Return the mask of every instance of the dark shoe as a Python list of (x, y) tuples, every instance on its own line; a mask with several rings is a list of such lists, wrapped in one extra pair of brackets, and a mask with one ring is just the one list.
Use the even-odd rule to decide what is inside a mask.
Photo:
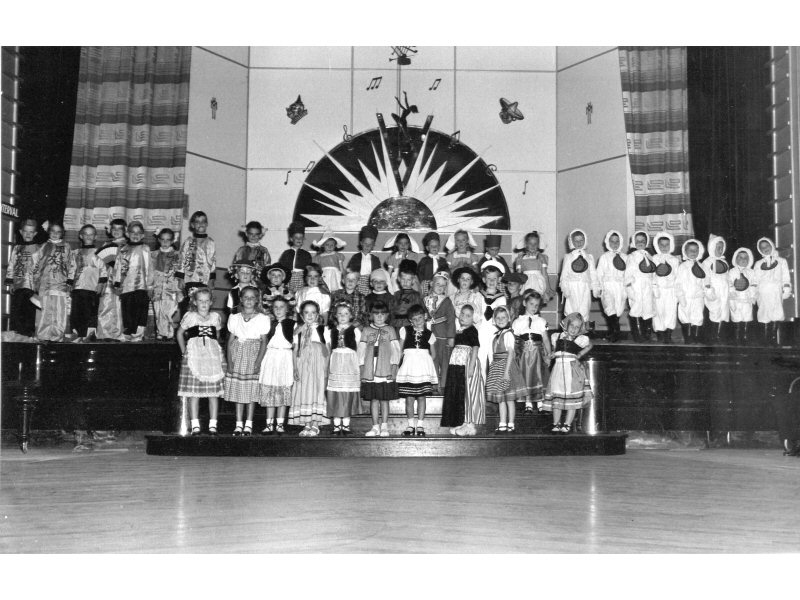
[(510, 434), (511, 434), (515, 433), (515, 428), (514, 424), (509, 424), (507, 427), (507, 433)]
[(494, 434), (497, 435), (503, 435), (507, 433), (508, 433), (508, 427), (504, 425), (503, 426), (499, 426), (495, 429)]
[(416, 430), (416, 436), (419, 437), (424, 437), (426, 436), (425, 429), (422, 427), (417, 427)]
[(672, 342), (672, 329), (666, 329), (664, 332), (664, 343), (667, 344), (671, 344)]
[(415, 430), (413, 426), (409, 426), (403, 431), (402, 435), (405, 437), (413, 437), (415, 434)]
[(261, 434), (264, 435), (272, 435), (275, 431), (275, 426), (271, 423), (270, 423), (266, 425), (266, 427), (262, 430)]
[(684, 344), (691, 344), (691, 329), (690, 325), (685, 324), (681, 323), (681, 328)]
[(232, 433), (233, 437), (238, 437), (242, 436), (243, 430), (244, 429), (240, 426), (237, 426)]
[(533, 415), (534, 413), (534, 409), (532, 405), (526, 405), (524, 409), (524, 414), (527, 415)]
[(651, 341), (652, 337), (652, 319), (641, 319), (641, 325), (640, 327), (642, 340), (645, 342)]
[(194, 436), (198, 436), (201, 434), (201, 430), (199, 426), (197, 427), (193, 427), (191, 431), (191, 435)]
[(343, 436), (347, 436), (352, 435), (352, 432), (349, 425), (343, 425), (341, 429), (341, 435)]
[(632, 338), (634, 342), (639, 343), (642, 341), (640, 323), (640, 319), (636, 317), (629, 317), (629, 321), (631, 332)]
[(246, 426), (245, 426), (242, 433), (243, 437), (251, 437), (252, 435), (252, 427)]
[(208, 432), (210, 436), (217, 436), (217, 428), (215, 427), (209, 427)]
[(340, 425), (335, 425), (332, 432), (332, 436), (341, 436), (342, 434), (342, 426)]
[(275, 431), (278, 436), (282, 436), (285, 432), (283, 423), (277, 423)]
[(656, 334), (656, 338), (659, 343), (665, 343), (665, 335), (663, 331), (657, 331)]

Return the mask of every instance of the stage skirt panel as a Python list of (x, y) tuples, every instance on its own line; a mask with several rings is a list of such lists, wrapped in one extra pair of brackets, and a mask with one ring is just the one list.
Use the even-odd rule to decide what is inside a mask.
[(321, 342), (310, 341), (303, 348), (297, 358), (297, 368), (299, 375), (299, 379), (294, 386), (289, 418), (292, 423), (302, 425), (310, 424), (313, 420), (326, 425), (329, 421), (325, 418), (326, 410), (326, 398), (325, 394), (326, 382), (327, 359), (325, 346)]
[(259, 402), (261, 393), (258, 381), (259, 375), (256, 371), (256, 363), (261, 343), (260, 339), (241, 339), (234, 337), (230, 343), (232, 347), (231, 351), (232, 361), (225, 376), (224, 383), (225, 401), (244, 404)]
[(506, 364), (509, 359), (508, 352), (496, 352), (494, 356), (488, 372), (486, 384), (486, 401), (494, 403), (509, 401), (524, 400), (526, 393), (526, 387), (515, 361), (511, 358), (511, 363), (509, 369), (509, 378), (505, 377)]
[(585, 370), (584, 364), (577, 359), (574, 354), (559, 351), (555, 355), (555, 362), (549, 380), (542, 407), (546, 410), (558, 409), (565, 410), (582, 408), (590, 399), (585, 393), (585, 388), (588, 381)]
[(547, 371), (544, 367), (543, 353), (544, 351), (542, 342), (537, 342), (530, 340), (518, 341), (519, 347), (517, 361), (523, 382), (525, 383), (526, 395), (534, 402), (540, 401), (543, 396), (547, 381)]

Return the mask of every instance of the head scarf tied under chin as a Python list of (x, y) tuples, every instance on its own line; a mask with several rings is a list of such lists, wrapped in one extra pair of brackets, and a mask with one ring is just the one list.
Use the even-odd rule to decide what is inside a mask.
[(563, 318), (560, 324), (563, 331), (568, 333), (568, 329), (571, 323), (576, 322), (580, 324), (580, 328), (576, 336), (585, 333), (586, 328), (586, 324), (581, 314), (576, 312), (575, 312), (568, 315)]
[(568, 240), (568, 246), (571, 251), (576, 249), (573, 240), (573, 236), (578, 233), (582, 235), (584, 239), (584, 245), (578, 250), (585, 251), (588, 245), (588, 238), (585, 232), (581, 229), (574, 229), (569, 233)]
[[(497, 329), (494, 335), (498, 335), (509, 329), (511, 325), (510, 320), (510, 315), (508, 310), (505, 306), (501, 306), (494, 310), (492, 318), (492, 322)], [(505, 313), (508, 320), (505, 326), (501, 328), (497, 325), (496, 321), (497, 317), (501, 312)]]

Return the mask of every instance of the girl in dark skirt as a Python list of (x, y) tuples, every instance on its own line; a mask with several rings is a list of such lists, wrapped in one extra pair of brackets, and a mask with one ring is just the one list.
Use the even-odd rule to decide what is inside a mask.
[[(436, 353), (435, 336), (425, 325), (425, 309), (417, 303), (409, 308), (407, 316), (411, 324), (400, 329), (400, 341), (403, 348), (403, 360), (397, 374), (398, 389), (400, 396), (406, 397), (406, 413), (408, 420), (408, 426), (402, 435), (407, 436), (425, 436), (424, 421), (427, 396), (431, 395), (434, 387), (438, 385), (438, 378), (433, 360)], [(416, 400), (419, 418), (416, 424), (414, 418), (414, 404)]]
[(455, 343), (450, 357), (443, 401), (441, 425), (450, 428), (450, 433), (457, 435), (476, 435), (476, 425), (485, 422), (485, 399), (483, 382), (478, 362), (479, 342), (479, 333), (473, 324), (474, 308), (469, 304), (462, 306), (459, 316), (460, 329), (455, 336)]
[(370, 402), (373, 425), (372, 429), (366, 433), (367, 437), (388, 437), (389, 400), (398, 398), (399, 394), (396, 379), (401, 353), (401, 348), (394, 328), (388, 325), (389, 307), (379, 300), (372, 305), (370, 313), (370, 324), (363, 328), (358, 346), (358, 357), (361, 370), (361, 398)]

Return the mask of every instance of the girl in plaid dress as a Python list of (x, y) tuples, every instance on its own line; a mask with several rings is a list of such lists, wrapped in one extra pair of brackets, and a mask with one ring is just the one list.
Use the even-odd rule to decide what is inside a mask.
[[(255, 406), (260, 397), (259, 374), (267, 346), (267, 336), (270, 330), (270, 319), (258, 310), (260, 291), (255, 286), (247, 286), (241, 291), (239, 311), (231, 316), (227, 324), (229, 335), (227, 350), (228, 367), (224, 382), (225, 398), (228, 402), (235, 403), (236, 415), (236, 423), (233, 436), (251, 436)], [(243, 422), (244, 407), (247, 407), (247, 420)]]
[(199, 435), (201, 431), (199, 421), (199, 397), (208, 397), (210, 418), (208, 432), (215, 436), (217, 432), (218, 398), (223, 395), (223, 381), (226, 369), (225, 360), (219, 342), (221, 327), (221, 319), (218, 313), (211, 312), (212, 292), (207, 286), (194, 289), (190, 295), (190, 309), (182, 319), (176, 336), (182, 354), (182, 358), (178, 392), (178, 396), (188, 398), (192, 435)]

